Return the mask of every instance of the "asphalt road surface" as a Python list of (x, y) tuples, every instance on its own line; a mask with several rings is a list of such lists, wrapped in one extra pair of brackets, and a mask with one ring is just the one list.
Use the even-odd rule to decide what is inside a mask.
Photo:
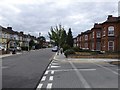
[(54, 56), (55, 53), (52, 52), (51, 49), (42, 49), (40, 50), (27, 52), (22, 54), (6, 57), (2, 59), (2, 86), (3, 90), (8, 90), (5, 88), (16, 88), (15, 90), (17, 90), (17, 88), (26, 88), (26, 89), (29, 88), (30, 90), (34, 90), (32, 89), (36, 88), (37, 84), (38, 84), (40, 79), (41, 79), (44, 72), (46, 68), (49, 64), (51, 60), (52, 56)]
[[(73, 88), (73, 90), (76, 88), (81, 89), (79, 88), (100, 88), (100, 90), (103, 90), (104, 87), (104, 90), (110, 90), (106, 88), (109, 88), (113, 90), (118, 90), (119, 82), (118, 83), (118, 78), (120, 75), (119, 70), (120, 70), (118, 66), (109, 64), (110, 63), (102, 62), (92, 62), (88, 60), (90, 59), (73, 60), (68, 60), (62, 59), (64, 60), (53, 60), (44, 74), (36, 90), (44, 89), (45, 88), (52, 89), (65, 88), (69, 90), (71, 88)], [(84, 90), (86, 89), (82, 89)]]

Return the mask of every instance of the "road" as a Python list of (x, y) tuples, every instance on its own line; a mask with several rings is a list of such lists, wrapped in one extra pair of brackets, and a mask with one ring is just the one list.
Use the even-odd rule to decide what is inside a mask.
[(104, 90), (107, 90), (105, 89), (110, 88), (114, 90), (118, 90), (118, 78), (120, 75), (120, 73), (118, 71), (120, 70), (118, 66), (109, 64), (110, 63), (104, 62), (100, 62), (90, 61), (90, 59), (84, 59), (76, 60), (68, 59), (62, 58), (64, 59), (55, 59), (51, 62), (43, 76), (36, 90), (41, 90), (39, 89), (38, 88), (48, 88), (50, 89), (65, 88), (69, 90), (69, 88), (100, 88), (104, 88)]
[(33, 90), (37, 85), (43, 74), (46, 68), (49, 64), (51, 60), (51, 58), (54, 54), (55, 53), (51, 52), (51, 49), (42, 49), (40, 50), (27, 52), (22, 54), (16, 55), (11, 56), (3, 58), (2, 61), (2, 85), (4, 89), (2, 90), (7, 90), (4, 88), (16, 88), (15, 90), (17, 90), (17, 88), (26, 88), (26, 89), (29, 88), (29, 90)]

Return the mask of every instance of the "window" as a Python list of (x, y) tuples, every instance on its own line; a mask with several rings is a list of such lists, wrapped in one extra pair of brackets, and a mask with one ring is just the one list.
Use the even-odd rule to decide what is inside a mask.
[(77, 42), (77, 46), (80, 46), (78, 44)]
[(109, 26), (108, 29), (108, 36), (114, 36), (114, 27), (113, 26)]
[(88, 35), (85, 35), (85, 40), (88, 40)]
[(94, 50), (94, 43), (92, 43), (92, 50)]
[(101, 32), (99, 30), (97, 33), (97, 38), (100, 38), (101, 36)]
[(114, 41), (109, 41), (108, 44), (108, 50), (110, 51), (114, 51)]
[(81, 42), (81, 38), (80, 36), (80, 40)]
[(103, 32), (103, 36), (105, 36), (105, 29)]
[(85, 48), (88, 48), (88, 43), (85, 43)]
[(79, 38), (77, 36), (77, 41), (79, 41)]
[(96, 50), (99, 50), (100, 52), (101, 47), (101, 43), (99, 42), (97, 42), (96, 45)]
[(6, 32), (5, 37), (6, 39), (8, 34)]
[(94, 39), (94, 33), (93, 31), (92, 36)]
[(80, 43), (80, 48), (82, 48), (82, 45)]

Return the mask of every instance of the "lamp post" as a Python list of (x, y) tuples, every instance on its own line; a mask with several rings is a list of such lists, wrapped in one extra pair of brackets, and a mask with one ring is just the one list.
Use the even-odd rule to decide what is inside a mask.
[(28, 33), (28, 50), (29, 52), (29, 47), (30, 35)]

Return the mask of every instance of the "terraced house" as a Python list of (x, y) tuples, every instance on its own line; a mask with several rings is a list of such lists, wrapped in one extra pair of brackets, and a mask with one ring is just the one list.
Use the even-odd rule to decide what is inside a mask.
[(36, 37), (29, 35), (31, 34), (26, 35), (28, 34), (24, 34), (24, 32), (20, 32), (14, 31), (13, 32), (12, 27), (9, 27), (5, 28), (1, 26), (0, 27), (0, 46), (4, 47), (5, 49), (13, 47), (25, 47), (29, 45), (29, 41), (32, 39), (33, 40), (37, 43), (37, 41)]
[(120, 17), (113, 17), (112, 15), (108, 15), (108, 17), (106, 21), (102, 23), (95, 23), (92, 29), (90, 30), (86, 30), (88, 31), (83, 32), (76, 37), (77, 39), (77, 43), (76, 45), (82, 49), (88, 49), (94, 51), (104, 51), (102, 52), (110, 51), (115, 52), (120, 51)]

